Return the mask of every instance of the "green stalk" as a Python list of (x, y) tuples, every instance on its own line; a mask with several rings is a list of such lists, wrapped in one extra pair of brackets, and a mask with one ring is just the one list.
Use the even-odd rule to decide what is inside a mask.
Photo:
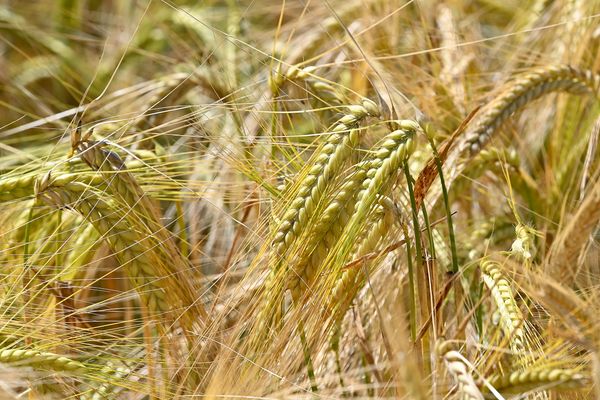
[(432, 139), (430, 139), (429, 142), (434, 154), (437, 169), (440, 180), (446, 215), (447, 215), (447, 219), (449, 234), (452, 259), (452, 264), (451, 271), (453, 274), (458, 272), (458, 260), (456, 246), (456, 241), (454, 231), (452, 218), (452, 214), (450, 208), (448, 194), (443, 173), (441, 161), (435, 145)]
[(306, 336), (304, 325), (302, 321), (299, 321), (298, 326), (301, 341), (304, 353), (304, 360), (306, 365), (308, 378), (311, 384), (311, 392), (318, 393), (318, 388), (314, 371), (314, 368), (307, 341)]

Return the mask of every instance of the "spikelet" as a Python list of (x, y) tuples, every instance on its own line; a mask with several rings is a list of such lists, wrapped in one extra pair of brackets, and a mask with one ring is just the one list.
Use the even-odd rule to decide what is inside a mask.
[(33, 187), (36, 179), (36, 175), (22, 175), (18, 176), (0, 179), (0, 202), (6, 202), (19, 199), (26, 198), (33, 195)]
[(81, 396), (81, 400), (99, 400), (109, 398), (114, 395), (119, 391), (120, 387), (114, 385), (114, 382), (118, 382), (124, 380), (127, 376), (131, 374), (131, 370), (124, 366), (118, 366), (116, 367), (110, 362), (102, 368), (101, 373), (104, 377), (108, 377), (108, 379), (97, 386), (94, 390), (87, 392)]
[(513, 243), (511, 247), (511, 251), (515, 254), (519, 255), (527, 264), (531, 263), (532, 259), (535, 254), (533, 242), (533, 230), (525, 225), (519, 223), (515, 228), (515, 232), (517, 239)]
[(170, 231), (162, 225), (159, 209), (143, 190), (133, 175), (127, 169), (124, 163), (116, 153), (107, 148), (104, 142), (83, 141), (76, 144), (78, 154), (88, 166), (98, 172), (112, 197), (117, 203), (118, 208), (126, 210), (125, 217), (129, 219), (133, 218), (143, 232), (138, 233), (145, 239), (148, 248), (152, 249), (159, 261), (163, 271), (156, 271), (156, 276), (166, 275), (163, 283), (179, 289), (176, 296), (188, 307), (192, 307), (205, 316), (205, 312), (195, 300), (197, 291), (189, 273), (190, 269), (187, 261), (175, 246), (173, 237)]
[(338, 92), (334, 86), (314, 74), (316, 67), (311, 67), (299, 68), (295, 66), (291, 66), (287, 71), (284, 77), (285, 80), (292, 81), (302, 81), (307, 83), (314, 93), (315, 97), (327, 104), (331, 104), (337, 106), (343, 103), (343, 96)]

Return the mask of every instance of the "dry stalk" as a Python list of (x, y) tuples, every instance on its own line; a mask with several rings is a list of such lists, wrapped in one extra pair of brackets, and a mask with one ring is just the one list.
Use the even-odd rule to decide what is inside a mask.
[(460, 148), (461, 152), (466, 151), (470, 152), (471, 157), (478, 153), (491, 139), (493, 135), (504, 122), (514, 113), (533, 101), (548, 93), (560, 91), (578, 94), (590, 92), (597, 96), (600, 83), (600, 77), (587, 70), (580, 70), (568, 65), (537, 68), (518, 77), (513, 81), (508, 83), (503, 92), (484, 108), (473, 126), (466, 134)]
[(577, 267), (579, 258), (595, 229), (600, 221), (600, 179), (598, 179), (594, 186), (590, 188), (588, 193), (567, 224), (560, 232), (552, 244), (548, 252), (547, 261), (547, 270), (550, 275), (559, 277), (560, 280), (567, 283), (573, 281), (578, 271)]

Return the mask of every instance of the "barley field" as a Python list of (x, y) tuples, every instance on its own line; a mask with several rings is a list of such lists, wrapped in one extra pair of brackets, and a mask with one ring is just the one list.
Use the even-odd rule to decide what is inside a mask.
[(162, 400), (193, 399), (600, 399), (600, 0), (0, 0), (0, 399)]

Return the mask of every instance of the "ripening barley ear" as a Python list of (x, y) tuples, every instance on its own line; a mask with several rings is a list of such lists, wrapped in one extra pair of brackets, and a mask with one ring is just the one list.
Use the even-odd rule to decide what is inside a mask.
[(365, 165), (357, 165), (354, 171), (342, 185), (331, 201), (317, 219), (316, 224), (306, 232), (307, 240), (303, 245), (297, 258), (289, 269), (293, 272), (287, 287), (292, 291), (294, 299), (300, 297), (304, 287), (310, 286), (320, 264), (325, 259), (328, 250), (333, 248), (350, 216), (352, 211), (355, 197), (366, 175)]
[(585, 247), (597, 226), (597, 221), (600, 220), (600, 180), (599, 178), (588, 191), (583, 201), (558, 235), (552, 244), (547, 254), (547, 269), (549, 274), (559, 276), (562, 282), (566, 283), (570, 283), (574, 281), (578, 270), (574, 267), (578, 265), (581, 254), (585, 254)]
[(2, 363), (17, 367), (31, 367), (36, 369), (67, 373), (85, 373), (86, 369), (85, 365), (79, 362), (64, 356), (48, 352), (37, 351), (37, 350), (9, 348), (0, 350), (0, 363)]
[[(193, 285), (193, 280), (189, 274), (188, 262), (179, 251), (174, 243), (174, 239), (170, 231), (162, 225), (160, 211), (154, 203), (145, 193), (133, 175), (127, 169), (125, 164), (115, 152), (104, 149), (104, 143), (94, 142), (80, 142), (77, 147), (77, 151), (85, 162), (93, 169), (98, 171), (113, 198), (118, 202), (118, 206), (126, 210), (124, 218), (131, 221), (132, 218), (138, 219), (139, 229), (152, 253), (158, 258), (158, 264), (154, 267), (156, 277), (162, 276), (162, 284), (166, 290), (177, 288), (179, 290), (171, 292), (173, 297), (178, 299), (177, 304), (181, 303), (186, 307), (190, 307), (205, 317), (205, 313), (200, 304), (195, 301), (196, 289)], [(195, 321), (187, 320), (184, 313), (183, 321), (190, 326)]]
[(580, 388), (589, 385), (589, 377), (581, 373), (580, 369), (566, 369), (547, 367), (539, 367), (533, 368), (529, 367), (522, 371), (516, 371), (503, 374), (497, 374), (493, 375), (487, 379), (490, 385), (505, 396), (552, 389), (553, 390), (566, 390)]
[(595, 96), (599, 96), (600, 84), (600, 77), (591, 71), (578, 69), (569, 65), (559, 66), (540, 67), (517, 77), (506, 84), (504, 91), (484, 108), (475, 122), (473, 127), (469, 129), (460, 145), (460, 152), (468, 152), (471, 158), (478, 153), (492, 138), (494, 134), (511, 115), (533, 101), (548, 93), (557, 92), (564, 92), (576, 94), (591, 94)]
[[(334, 318), (334, 324), (338, 325), (350, 306), (356, 295), (364, 285), (364, 281), (365, 275), (364, 268), (370, 268), (369, 261), (364, 261), (359, 264), (343, 270), (340, 277), (332, 291), (330, 308), (333, 310)], [(350, 258), (354, 260), (359, 259), (375, 250), (378, 244), (385, 239), (394, 222), (394, 214), (389, 210), (382, 210), (384, 211), (374, 213), (372, 220), (365, 227), (366, 231)]]
[(345, 261), (355, 244), (349, 242), (349, 238), (353, 237), (364, 222), (376, 202), (390, 190), (391, 183), (397, 178), (399, 169), (415, 149), (416, 134), (423, 131), (417, 122), (407, 120), (398, 122), (398, 129), (388, 134), (382, 141), (379, 147), (375, 149), (374, 157), (370, 162), (366, 177), (362, 184), (362, 189), (358, 194), (353, 214), (344, 230), (342, 244), (336, 257), (342, 257)]
[[(286, 284), (287, 276), (293, 275), (306, 282), (311, 282), (313, 278), (303, 271), (289, 271), (287, 267), (283, 270), (282, 265), (291, 246), (301, 234), (305, 234), (309, 223), (324, 195), (345, 163), (355, 150), (358, 144), (361, 132), (357, 125), (368, 116), (378, 116), (379, 112), (375, 104), (369, 100), (364, 100), (361, 105), (346, 106), (346, 114), (337, 121), (331, 129), (326, 143), (321, 147), (309, 168), (307, 174), (302, 180), (297, 191), (293, 194), (294, 198), (278, 223), (273, 242), (273, 255), (271, 271), (266, 282), (266, 301), (264, 309), (265, 319), (269, 320), (282, 300), (282, 294), (276, 294), (287, 286), (291, 288), (299, 287), (297, 283)], [(300, 294), (295, 289), (293, 293), (295, 298)], [(283, 278), (283, 282), (278, 281)]]
[(124, 265), (135, 288), (140, 291), (141, 295), (149, 309), (154, 313), (167, 313), (170, 307), (165, 298), (165, 292), (159, 283), (161, 278), (155, 271), (155, 264), (147, 250), (141, 243), (140, 238), (136, 232), (131, 230), (121, 215), (90, 188), (80, 183), (72, 182), (60, 186), (48, 175), (36, 185), (36, 196), (47, 204), (59, 208), (67, 208), (75, 210), (94, 225), (100, 234), (107, 237), (116, 255)]
[(513, 294), (513, 290), (509, 282), (502, 272), (498, 263), (494, 261), (484, 261), (479, 265), (483, 273), (482, 278), (484, 282), (491, 294), (500, 316), (500, 324), (505, 336), (508, 338), (511, 352), (513, 357), (521, 358), (525, 355), (524, 353), (528, 348), (525, 337), (524, 330), (524, 318)]
[(599, 0), (527, 1), (528, 7), (510, 7), (501, 0), (367, 1), (161, 1), (41, 0), (0, 2), (0, 395), (13, 399), (162, 400), (197, 398), (460, 399), (580, 399), (600, 395), (598, 228), (600, 201), (598, 145), (600, 141)]
[(326, 143), (318, 152), (311, 167), (296, 193), (294, 199), (280, 221), (273, 243), (277, 254), (281, 256), (293, 241), (303, 230), (308, 219), (312, 214), (324, 193), (326, 188), (353, 151), (358, 142), (360, 131), (357, 127), (360, 121), (370, 115), (378, 116), (376, 105), (370, 101), (365, 101), (363, 105), (347, 106), (348, 113), (338, 120), (331, 129)]
[[(449, 189), (458, 178), (468, 167), (468, 161), (475, 157), (491, 140), (501, 127), (514, 113), (519, 111), (533, 101), (547, 94), (558, 92), (563, 92), (582, 95), (591, 94), (597, 98), (600, 93), (600, 76), (590, 70), (580, 69), (567, 65), (552, 65), (533, 69), (530, 71), (516, 76), (513, 80), (506, 83), (501, 93), (480, 110), (475, 110), (476, 115), (470, 115), (457, 130), (455, 133), (460, 135), (452, 138), (444, 149), (443, 163), (446, 185)], [(426, 191), (426, 203), (435, 204), (443, 194), (440, 185)]]
[(443, 361), (447, 370), (453, 378), (457, 387), (457, 394), (459, 399), (464, 400), (483, 400), (484, 398), (480, 390), (477, 386), (473, 377), (470, 371), (472, 368), (471, 364), (457, 351), (454, 343), (440, 339), (436, 346), (436, 352)]

